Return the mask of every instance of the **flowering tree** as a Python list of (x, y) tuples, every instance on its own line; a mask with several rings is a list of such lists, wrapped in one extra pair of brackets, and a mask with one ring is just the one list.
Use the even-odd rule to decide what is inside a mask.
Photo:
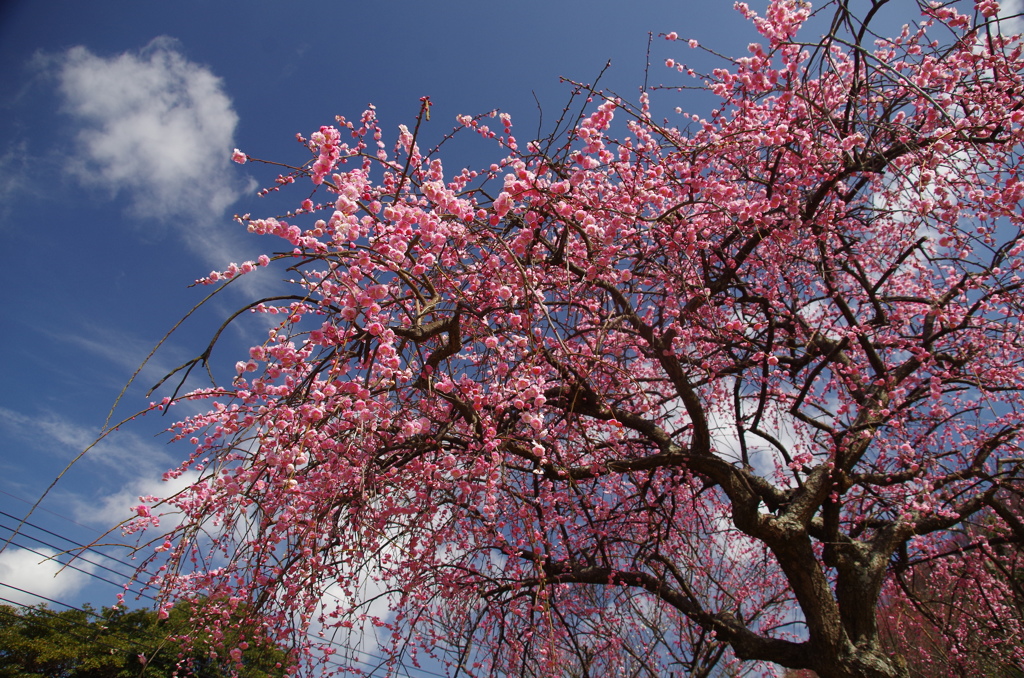
[[(997, 4), (922, 6), (922, 20), (891, 39), (876, 39), (871, 26), (885, 0), (874, 0), (863, 18), (834, 2), (825, 38), (802, 43), (797, 36), (811, 15), (808, 3), (775, 0), (762, 18), (739, 4), (763, 39), (708, 75), (668, 62), (721, 100), (707, 117), (681, 115), (682, 127), (655, 122), (646, 93), (638, 107), (580, 85), (581, 110), (567, 109), (558, 135), (524, 145), (515, 140), (508, 116), (460, 118), (460, 126), (498, 144), (504, 158), (484, 170), (446, 173), (438, 154), (417, 145), (430, 113), (426, 98), (413, 131), (403, 126), (391, 151), (372, 110), (303, 139), (314, 157), (279, 178), (279, 188), (309, 179), (314, 193), (287, 217), (239, 220), (252, 232), (285, 239), (284, 250), (201, 280), (218, 285), (264, 266), (285, 265), (294, 279), (292, 292), (245, 306), (268, 317), (273, 328), (237, 367), (234, 382), (165, 398), (154, 410), (181, 400), (211, 400), (210, 409), (173, 427), (196, 451), (175, 473), (198, 470), (202, 479), (177, 496), (140, 506), (132, 529), (150, 528), (161, 510), (177, 510), (184, 522), (155, 546), (163, 569), (152, 581), (168, 598), (200, 596), (217, 603), (213, 623), (243, 609), (270, 632), (302, 639), (311, 659), (327, 662), (334, 648), (304, 637), (373, 625), (389, 665), (427, 653), (459, 675), (707, 675), (718, 661), (769, 662), (826, 676), (906, 676), (906, 662), (882, 649), (877, 611), (896, 594), (898, 563), (942, 558), (964, 521), (986, 521), (983, 540), (1020, 541), (1024, 524), (1012, 507), (1021, 490), (1024, 365), (1021, 281), (1024, 184), (1019, 177), (1024, 99), (1021, 38), (1000, 35)], [(1017, 664), (1024, 662), (1021, 620), (1011, 612), (1007, 580), (980, 566), (971, 575), (993, 603), (976, 609)], [(208, 361), (214, 342), (182, 371)]]
[[(945, 550), (937, 543), (932, 554), (901, 555), (892, 568), (892, 575), (886, 585), (880, 615), (883, 642), (904, 657), (912, 676), (959, 675), (1022, 676), (1020, 657), (1020, 622), (1024, 617), (1024, 556), (1019, 541), (987, 533), (985, 516), (975, 514), (945, 541)], [(1021, 517), (1019, 501), (1010, 496), (999, 507)]]

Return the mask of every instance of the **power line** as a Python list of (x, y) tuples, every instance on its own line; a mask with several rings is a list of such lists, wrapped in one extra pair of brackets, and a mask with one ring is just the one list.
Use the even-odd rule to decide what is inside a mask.
[[(25, 519), (23, 524), (67, 542), (80, 549), (95, 550), (91, 545), (85, 545), (75, 540), (31, 522)], [(21, 523), (24, 519), (0, 510), (0, 515)], [(103, 553), (98, 551), (98, 553)]]
[[(144, 570), (140, 570), (134, 565), (103, 552), (91, 545), (85, 545), (75, 540), (27, 521), (0, 510), (0, 516), (21, 522), (23, 526), (27, 526), (73, 545), (82, 551), (91, 552), (137, 572), (152, 574)], [(371, 667), (375, 671), (387, 663), (389, 658), (366, 651), (348, 647), (333, 639), (321, 638), (306, 631), (306, 636), (312, 641), (343, 649), (355, 655), (350, 657), (353, 662)], [(12, 585), (0, 582), (0, 586), (5, 586), (25, 594), (36, 597), (59, 606), (89, 613), (85, 610)], [(123, 590), (123, 584), (111, 580), (70, 563), (61, 564)], [(69, 550), (20, 531), (19, 536), (26, 538), (62, 553), (67, 553)], [(77, 554), (75, 557), (119, 576), (131, 576)], [(445, 674), (435, 672), (419, 667), (412, 667), (417, 674), (445, 678)], [(13, 541), (12, 535), (12, 544), (17, 547), (29, 551), (47, 560), (52, 557)], [(129, 589), (135, 596), (155, 601), (155, 597), (144, 592)], [(345, 665), (334, 660), (324, 658), (324, 661), (344, 669)], [(408, 678), (413, 678), (403, 666), (401, 672)], [(0, 492), (21, 501), (26, 501), (1, 490)], [(0, 528), (14, 532), (10, 527), (0, 524)], [(367, 656), (368, 660), (360, 659), (356, 656)], [(4, 598), (0, 598), (2, 601), (12, 602)], [(69, 520), (72, 524), (81, 525)]]
[[(70, 563), (65, 563), (55, 560), (63, 566), (117, 587), (122, 588), (123, 584), (96, 574), (88, 570)], [(55, 559), (55, 558), (11, 539), (10, 543), (19, 548), (39, 556), (44, 560)], [(137, 596), (147, 598), (154, 601), (157, 599), (142, 591), (132, 591), (128, 590)], [(51, 544), (35, 539), (33, 540), (38, 541), (45, 546), (53, 548)], [(21, 538), (26, 536), (22, 533)], [(26, 538), (33, 539), (31, 536)], [(113, 570), (110, 571), (120, 574)], [(103, 568), (108, 570), (111, 568)]]
[[(96, 548), (91, 544), (87, 545), (41, 526), (26, 519), (0, 510), (0, 515), (10, 519), (23, 526), (27, 526), (57, 538), (74, 546), (77, 551), (90, 551), (124, 566), (132, 572), (141, 572), (152, 575), (152, 573), (139, 569), (137, 565), (125, 561), (110, 555)], [(48, 509), (40, 508), (40, 510), (51, 514), (65, 521), (93, 532), (100, 534), (99, 531), (72, 520)], [(75, 558), (80, 558), (120, 576), (131, 576), (124, 572), (120, 572), (86, 559), (82, 556), (76, 554)], [(31, 505), (30, 501), (6, 491), (0, 489), (0, 494), (8, 496), (18, 501)], [(61, 552), (67, 552), (71, 550), (43, 542), (37, 538), (31, 537), (36, 541)], [(0, 526), (17, 534), (24, 534), (5, 526)]]
[[(48, 513), (60, 519), (92, 532), (99, 534), (101, 534), (99, 530), (70, 519), (59, 513), (43, 507), (38, 507), (37, 511)], [(0, 493), (32, 507), (33, 502), (24, 498), (1, 489), (0, 488)]]
[[(344, 649), (353, 662), (370, 667), (375, 671), (387, 663), (389, 658), (368, 651), (347, 647), (341, 642), (332, 638), (321, 638), (307, 631), (304, 635), (314, 642)], [(64, 602), (0, 581), (0, 585), (58, 606), (74, 610), (100, 618), (100, 615)], [(70, 565), (66, 565), (85, 574), (120, 588), (119, 584), (89, 571)], [(443, 674), (418, 667), (413, 669), (420, 675), (445, 678)], [(50, 558), (45, 554), (12, 541), (13, 545), (36, 554), (43, 558)], [(334, 659), (323, 660), (339, 668), (344, 668), (347, 666)], [(401, 674), (409, 678), (414, 678), (404, 666), (399, 669)], [(156, 601), (154, 597), (144, 593), (132, 591), (138, 596)], [(0, 601), (21, 607), (18, 603), (7, 598), (0, 597)], [(53, 549), (54, 545), (32, 538)], [(368, 658), (360, 660), (360, 656)]]
[[(23, 531), (16, 536), (30, 540), (57, 551), (59, 555), (72, 555), (69, 563), (61, 563), (70, 568), (81, 569), (72, 564), (77, 560), (119, 576), (127, 576), (125, 572), (122, 572), (90, 559), (80, 554), (73, 553), (68, 549), (63, 549), (59, 546)], [(90, 551), (129, 568), (130, 564), (108, 555), (92, 547), (82, 547), (80, 551)], [(5, 529), (14, 532), (12, 528), (0, 522), (0, 529)], [(12, 542), (21, 548), (26, 548), (25, 546)], [(7, 515), (1, 511), (0, 515)], [(12, 535), (12, 539), (17, 538)]]
[[(26, 520), (21, 519), (4, 511), (0, 511), (0, 515), (19, 522), (23, 526), (27, 526), (52, 536), (74, 546), (76, 549), (68, 549), (46, 541), (22, 531), (16, 534), (25, 537), (61, 553), (69, 553), (73, 550), (80, 552), (72, 555), (72, 560), (80, 560), (96, 566), (127, 580), (133, 580), (133, 575), (138, 574), (153, 576), (154, 573), (134, 563), (121, 559), (99, 549), (93, 544), (87, 545), (63, 535)], [(90, 552), (126, 568), (127, 572), (117, 570), (92, 560), (79, 554), (83, 552)], [(111, 582), (91, 572), (78, 568), (74, 568), (90, 576), (112, 584), (120, 588), (124, 588), (124, 582)], [(154, 600), (155, 598), (140, 591), (126, 589), (131, 593)], [(15, 532), (8, 526), (0, 524), (0, 528)], [(14, 545), (27, 550), (31, 550), (20, 544), (14, 543)], [(75, 567), (70, 563), (62, 563), (64, 566)]]
[[(0, 586), (4, 586), (25, 594), (35, 596), (55, 605), (79, 612), (99, 620), (106, 619), (101, 614), (56, 600), (18, 587), (0, 582)], [(413, 669), (418, 675), (445, 678), (444, 674), (434, 672), (418, 667), (407, 668), (404, 666), (394, 667), (398, 674), (410, 678), (417, 678), (408, 672)], [(374, 671), (382, 667), (386, 662), (386, 658), (358, 650), (353, 651), (359, 654), (363, 654), (373, 659), (383, 660), (375, 665), (368, 661), (352, 658), (356, 663), (372, 667)], [(126, 651), (125, 647), (117, 647), (95, 637), (87, 638), (81, 635), (71, 634), (80, 640), (88, 640), (117, 651)], [(18, 612), (11, 612), (0, 608), (0, 613), (29, 622), (38, 622)], [(76, 620), (63, 618), (61, 622), (68, 625), (93, 630), (89, 625)], [(323, 662), (338, 668), (350, 668), (337, 659), (328, 658)], [(37, 612), (55, 617), (60, 613), (56, 611), (32, 606)], [(0, 602), (9, 604), (17, 608), (25, 608), (9, 598), (0, 596)], [(124, 639), (137, 649), (144, 650), (149, 649), (128, 637)], [(332, 645), (341, 646), (338, 642), (324, 639), (316, 639)], [(312, 639), (312, 635), (306, 634)]]
[[(75, 564), (75, 560), (89, 564), (130, 581), (131, 575), (107, 566), (80, 554), (73, 555), (70, 562), (65, 562), (47, 554), (43, 553), (15, 540), (14, 530), (6, 525), (0, 523), (0, 528), (13, 532), (10, 543), (17, 547), (35, 554), (44, 559), (53, 559), (64, 567), (72, 569), (117, 587), (124, 588), (124, 580), (116, 582)], [(130, 564), (109, 555), (91, 546), (83, 546), (73, 540), (26, 521), (24, 524), (72, 544), (84, 551), (91, 552), (124, 566), (130, 570), (139, 571)], [(23, 530), (16, 536), (21, 539), (27, 539), (57, 551), (59, 555), (70, 552), (58, 545), (32, 535)], [(135, 595), (155, 599), (142, 591), (135, 591), (130, 589), (126, 589)], [(11, 517), (10, 514), (0, 511), (0, 515)]]
[[(3, 586), (25, 594), (33, 596), (54, 604), (81, 612), (89, 613), (87, 611), (72, 605), (67, 604), (31, 591), (26, 590), (0, 581), (0, 586)], [(2, 599), (8, 602), (13, 602), (6, 599)], [(23, 607), (16, 603), (12, 603), (21, 607)]]

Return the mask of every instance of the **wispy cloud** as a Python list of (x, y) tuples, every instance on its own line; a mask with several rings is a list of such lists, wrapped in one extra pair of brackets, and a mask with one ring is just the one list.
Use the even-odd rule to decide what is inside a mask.
[[(119, 491), (107, 495), (98, 503), (79, 500), (76, 511), (78, 517), (88, 523), (108, 528), (134, 516), (131, 509), (139, 504), (142, 497), (156, 496), (162, 498), (172, 497), (199, 480), (199, 472), (188, 471), (173, 479), (165, 481), (158, 476), (140, 476), (123, 485)], [(182, 516), (178, 512), (158, 506), (153, 513), (160, 518), (159, 530), (171, 530), (180, 523)]]
[[(115, 431), (94, 445), (96, 429), (82, 426), (58, 414), (48, 413), (28, 416), (0, 406), (0, 429), (9, 439), (26, 441), (61, 457), (73, 457), (91, 445), (89, 452), (79, 462), (91, 476), (90, 493), (78, 492), (79, 485), (73, 483), (64, 488), (60, 485), (55, 495), (60, 505), (71, 511), (77, 520), (102, 528), (109, 528), (132, 516), (132, 508), (145, 496), (170, 497), (199, 480), (199, 472), (189, 471), (164, 481), (164, 472), (177, 465), (171, 450), (161, 443), (128, 430)], [(180, 517), (169, 509), (161, 522), (161, 528), (169, 529), (178, 524)]]
[(27, 152), (27, 144), (26, 140), (20, 140), (9, 147), (7, 151), (0, 155), (0, 221), (6, 221), (9, 215), (12, 202), (15, 195), (29, 191), (28, 181), (26, 179), (26, 168), (30, 161)]
[(132, 431), (117, 431), (93, 445), (99, 432), (99, 427), (85, 427), (62, 415), (52, 412), (41, 412), (30, 416), (5, 407), (0, 407), (0, 429), (5, 430), (9, 439), (22, 440), (38, 449), (46, 449), (63, 458), (72, 458), (89, 446), (91, 451), (83, 458), (89, 463), (101, 464), (105, 472), (113, 478), (133, 477), (137, 475), (159, 476), (173, 464), (173, 459), (166, 450), (166, 446)]
[[(44, 325), (33, 326), (34, 330), (56, 342), (60, 342), (92, 357), (91, 364), (103, 366), (103, 370), (97, 370), (104, 386), (120, 389), (125, 386), (128, 376), (137, 373), (133, 383), (144, 390), (149, 388), (179, 365), (196, 355), (200, 349), (194, 346), (181, 347), (171, 342), (164, 342), (155, 353), (156, 340), (152, 338), (141, 338), (130, 329), (114, 328), (87, 322), (76, 327), (74, 332), (68, 332), (66, 327), (55, 328)], [(208, 380), (194, 379), (186, 390), (208, 385)], [(96, 380), (97, 375), (90, 373), (88, 378)]]

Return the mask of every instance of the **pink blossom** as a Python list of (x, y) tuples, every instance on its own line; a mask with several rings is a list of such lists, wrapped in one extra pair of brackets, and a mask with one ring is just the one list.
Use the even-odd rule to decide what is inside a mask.
[[(461, 658), (470, 674), (665, 675), (725, 657), (717, 672), (769, 673), (769, 661), (841, 675), (905, 675), (908, 656), (919, 675), (984, 675), (991, 666), (1020, 664), (1024, 635), (1016, 580), (1021, 440), (1024, 429), (1024, 348), (1021, 344), (1024, 198), (1020, 96), (1024, 54), (1013, 39), (972, 25), (1000, 10), (985, 0), (966, 18), (949, 5), (923, 7), (924, 16), (883, 41), (869, 15), (805, 28), (809, 2), (772, 0), (761, 15), (738, 3), (751, 25), (748, 50), (675, 87), (706, 87), (707, 111), (665, 126), (656, 113), (678, 104), (676, 94), (649, 86), (634, 103), (584, 85), (556, 132), (517, 150), (507, 115), (460, 116), (458, 134), (477, 135), (498, 154), (464, 170), (442, 163), (451, 132), (406, 124), (391, 136), (373, 108), (308, 136), (309, 159), (277, 180), (294, 220), (239, 218), (281, 260), (282, 288), (241, 308), (261, 315), (249, 353), (233, 364), (228, 331), (192, 354), (217, 382), (173, 397), (190, 405), (168, 434), (187, 449), (164, 479), (192, 482), (158, 504), (179, 519), (166, 535), (143, 534), (140, 576), (168, 600), (208, 601), (195, 615), (221, 657), (242, 661), (240, 629), (267, 629), (299, 641), (303, 672), (332, 655), (305, 632), (371, 627), (385, 669), (419, 656)], [(140, 498), (127, 530), (155, 529), (154, 498)], [(254, 268), (248, 261), (211, 274), (203, 283), (233, 278)], [(148, 410), (167, 411), (169, 396)]]

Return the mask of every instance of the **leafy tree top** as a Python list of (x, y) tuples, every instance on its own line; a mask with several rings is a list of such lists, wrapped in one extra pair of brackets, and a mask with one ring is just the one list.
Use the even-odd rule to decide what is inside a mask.
[[(248, 678), (282, 677), (289, 658), (286, 652), (270, 644), (258, 634), (248, 634), (253, 646), (239, 672), (230, 657), (219, 657), (211, 642), (211, 635), (195, 625), (194, 606), (183, 602), (173, 607), (162, 621), (155, 610), (146, 609), (104, 608), (98, 611), (87, 604), (79, 609), (51, 610), (44, 606), (19, 608), (0, 605), (0, 676), (7, 678), (137, 678), (141, 676), (160, 678), (186, 674), (204, 678), (221, 678), (232, 675)], [(244, 642), (244, 633), (235, 628), (225, 640), (234, 646)], [(186, 652), (177, 638), (189, 636), (189, 648)]]

